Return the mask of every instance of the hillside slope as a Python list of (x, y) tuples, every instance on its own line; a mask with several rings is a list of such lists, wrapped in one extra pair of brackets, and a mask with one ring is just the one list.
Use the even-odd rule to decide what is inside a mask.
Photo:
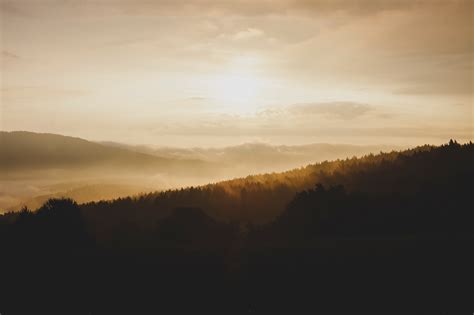
[(458, 175), (468, 176), (473, 173), (473, 144), (461, 145), (453, 143), (445, 146), (437, 147), (426, 146), (400, 152), (394, 152), (336, 161), (319, 163), (286, 172), (258, 175), (197, 187), (146, 194), (135, 198), (123, 198), (112, 201), (91, 203), (82, 206), (85, 215), (98, 234), (105, 237), (126, 232), (119, 227), (125, 222), (142, 230), (153, 229), (157, 221), (169, 215), (176, 207), (195, 207), (203, 209), (210, 216), (221, 221), (249, 222), (253, 224), (263, 224), (271, 221), (280, 215), (298, 192), (312, 188), (318, 183), (326, 186), (343, 185), (348, 192), (367, 191), (378, 196), (395, 194), (401, 196), (415, 194), (427, 185), (455, 180)]
[(25, 211), (0, 216), (0, 247), (5, 258), (0, 261), (3, 284), (0, 296), (16, 306), (27, 298), (34, 306), (43, 303), (60, 305), (85, 302), (105, 306), (116, 305), (120, 310), (137, 307), (192, 312), (198, 308), (217, 311), (231, 308), (239, 313), (248, 312), (249, 305), (257, 311), (294, 313), (294, 310), (334, 310), (351, 311), (355, 308), (379, 312), (392, 304), (400, 311), (408, 309), (447, 313), (470, 310), (472, 306), (472, 245), (473, 205), (472, 196), (474, 172), (472, 144), (461, 145), (452, 142), (440, 147), (421, 147), (413, 150), (317, 164), (284, 173), (255, 176), (205, 186), (151, 194), (147, 196), (79, 205), (68, 199), (51, 199), (35, 212)]
[(0, 216), (0, 247), (5, 258), (0, 261), (2, 279), (1, 296), (9, 303), (17, 305), (26, 299), (35, 305), (52, 303), (51, 296), (56, 297), (54, 304), (64, 306), (86, 301), (105, 308), (113, 303), (120, 309), (152, 308), (193, 311), (198, 307), (217, 311), (231, 308), (239, 313), (248, 312), (249, 305), (257, 311), (273, 313), (298, 310), (332, 310), (351, 311), (355, 308), (379, 312), (392, 304), (400, 311), (408, 309), (450, 312), (471, 310), (472, 306), (472, 271), (474, 147), (471, 143), (463, 145), (453, 142), (440, 147), (421, 147), (413, 150), (317, 164), (285, 173), (254, 176), (205, 186), (151, 194), (142, 197), (79, 205), (68, 199), (51, 199), (35, 212), (25, 211)]
[(196, 170), (213, 171), (210, 163), (197, 160), (169, 159), (129, 150), (122, 148), (108, 146), (78, 138), (52, 134), (43, 134), (20, 131), (0, 132), (0, 169), (7, 172), (52, 169), (61, 169), (74, 170), (88, 168), (93, 168), (103, 170), (111, 170), (119, 168), (131, 171), (149, 171), (157, 173), (176, 173), (192, 172)]

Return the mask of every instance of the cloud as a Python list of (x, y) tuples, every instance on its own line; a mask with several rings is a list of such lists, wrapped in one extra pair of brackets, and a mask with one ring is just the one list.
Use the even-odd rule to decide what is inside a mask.
[(2, 58), (11, 59), (18, 59), (21, 58), (17, 55), (11, 52), (4, 50), (1, 52), (1, 56)]
[(188, 97), (187, 100), (196, 101), (205, 101), (209, 100), (209, 98), (200, 96), (195, 96), (191, 97)]
[[(10, 51), (4, 50), (2, 50), (0, 54), (0, 66), (1, 70), (5, 71), (6, 74), (6, 70), (11, 66), (20, 63), (20, 62), (22, 58), (18, 55)], [(6, 78), (6, 77), (7, 76), (3, 77)], [(7, 80), (3, 79), (5, 80), (4, 82)]]
[(196, 120), (185, 122), (179, 122), (159, 124), (150, 126), (149, 131), (152, 134), (162, 136), (179, 136), (192, 138), (201, 136), (224, 137), (262, 137), (266, 138), (279, 137), (302, 137), (307, 138), (320, 137), (320, 139), (346, 139), (341, 141), (348, 141), (356, 139), (372, 138), (378, 141), (383, 141), (392, 138), (398, 138), (441, 139), (446, 142), (449, 138), (464, 139), (468, 139), (472, 138), (472, 128), (468, 128), (461, 126), (454, 128), (441, 127), (427, 123), (417, 126), (416, 124), (385, 126), (372, 126), (369, 124), (364, 124), (348, 125), (343, 122), (333, 126), (322, 126), (317, 123), (309, 124), (285, 124), (283, 118), (281, 121), (272, 123), (265, 123), (254, 121), (249, 118), (239, 117), (209, 117), (205, 120)]
[[(277, 136), (331, 135), (346, 136), (351, 135), (351, 129), (364, 130), (371, 127), (376, 128), (370, 123), (375, 119), (380, 120), (380, 115), (386, 113), (382, 111), (377, 111), (374, 106), (366, 104), (353, 102), (316, 102), (277, 107), (268, 107), (252, 116), (218, 113), (205, 113), (198, 117), (177, 117), (169, 119), (158, 127), (154, 123), (152, 129), (162, 135), (197, 136)], [(385, 122), (394, 116), (388, 114), (382, 118)]]
[[(4, 87), (27, 86), (73, 87), (78, 91), (62, 91), (40, 88), (3, 91), (4, 102), (9, 101), (11, 109), (2, 112), (10, 118), (9, 126), (25, 126), (43, 123), (36, 115), (38, 109), (48, 105), (59, 121), (73, 115), (69, 108), (78, 107), (77, 111), (92, 117), (100, 117), (113, 107), (113, 115), (109, 115), (111, 126), (114, 122), (120, 129), (124, 122), (133, 121), (139, 126), (150, 121), (170, 124), (167, 133), (192, 136), (196, 134), (215, 135), (301, 135), (330, 133), (352, 135), (357, 128), (406, 128), (430, 120), (432, 131), (447, 125), (454, 129), (469, 122), (464, 109), (441, 107), (444, 102), (471, 104), (473, 89), (473, 56), (472, 1), (276, 0), (272, 1), (172, 0), (84, 0), (80, 1), (38, 0), (0, 0), (3, 34)], [(210, 112), (222, 110), (216, 99), (217, 77), (232, 76), (234, 70), (261, 80), (255, 105), (288, 104), (282, 107), (268, 107), (254, 118), (225, 117), (194, 119)], [(240, 67), (240, 62), (248, 57), (255, 58), (258, 62)], [(86, 126), (64, 124), (63, 129), (77, 128), (90, 133)], [(352, 102), (314, 102), (314, 100), (339, 100)], [(23, 105), (26, 110), (17, 115), (17, 105)], [(167, 117), (175, 112), (181, 115), (174, 120)], [(230, 112), (234, 110), (226, 104), (222, 111)], [(120, 103), (120, 110), (114, 109), (114, 103)], [(105, 133), (104, 128), (97, 127), (98, 133)], [(90, 91), (83, 96), (78, 90)], [(386, 105), (383, 109), (374, 102)]]
[[(138, 0), (89, 0), (79, 1), (45, 0), (40, 1), (34, 0), (2, 0), (2, 7), (7, 8), (6, 14), (15, 14), (24, 10), (33, 15), (47, 14), (51, 11), (73, 10), (79, 15), (85, 14), (98, 16), (115, 15), (128, 15), (141, 16), (145, 15), (166, 16), (195, 16), (198, 11), (199, 15), (218, 16), (228, 15), (241, 16), (295, 15), (320, 15), (343, 12), (352, 15), (361, 15), (376, 14), (380, 12), (398, 10), (408, 10), (421, 5), (436, 3), (432, 1), (393, 0), (389, 1), (357, 0), (352, 1), (342, 0), (316, 0), (312, 1), (300, 0), (263, 0), (259, 1), (249, 0), (235, 0), (231, 1), (213, 0), (168, 0), (160, 1)], [(455, 3), (466, 2), (453, 0)]]
[(247, 29), (239, 32), (234, 35), (233, 38), (235, 40), (247, 40), (249, 39), (262, 37), (264, 34), (265, 33), (261, 30), (256, 28), (249, 28)]
[[(308, 81), (323, 78), (325, 83), (331, 86), (347, 84), (351, 86), (370, 87), (378, 90), (393, 91), (397, 94), (414, 95), (440, 95), (471, 94), (473, 90), (472, 79), (474, 46), (473, 19), (473, 2), (459, 1), (419, 2), (413, 8), (394, 12), (385, 12), (375, 16), (366, 16), (355, 18), (344, 18), (343, 24), (336, 27), (321, 26), (318, 33), (307, 39), (273, 52), (284, 64), (287, 73), (305, 77)], [(340, 21), (335, 17), (327, 17), (326, 22)]]
[(310, 103), (296, 104), (280, 108), (268, 108), (258, 114), (258, 115), (269, 117), (275, 117), (279, 116), (288, 117), (290, 116), (296, 118), (316, 116), (320, 116), (331, 119), (348, 120), (352, 120), (364, 115), (369, 112), (374, 110), (373, 106), (366, 104), (351, 102), (319, 102), (315, 103)]
[(290, 108), (290, 112), (297, 115), (322, 115), (326, 116), (330, 118), (334, 118), (347, 120), (348, 119), (354, 119), (358, 117), (363, 115), (372, 110), (372, 107), (366, 104), (363, 104), (351, 102), (330, 102), (326, 103), (314, 103), (294, 105)]
[(19, 4), (12, 1), (5, 0), (1, 0), (3, 1), (0, 1), (0, 16), (7, 16), (26, 17), (30, 17), (30, 14), (27, 13), (27, 8), (23, 9), (22, 7), (21, 9), (21, 4), (27, 5), (29, 3), (20, 3), (20, 6)]
[(5, 107), (9, 105), (11, 101), (16, 101), (20, 100), (24, 101), (39, 100), (55, 100), (70, 101), (75, 98), (77, 98), (88, 95), (91, 91), (76, 89), (59, 88), (54, 87), (34, 86), (15, 86), (11, 87), (4, 87), (0, 88), (0, 92), (5, 103)]

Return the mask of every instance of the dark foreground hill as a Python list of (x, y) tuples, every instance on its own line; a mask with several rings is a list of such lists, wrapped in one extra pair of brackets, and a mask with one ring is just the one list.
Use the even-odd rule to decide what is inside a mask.
[(285, 173), (256, 176), (207, 186), (147, 195), (142, 197), (79, 205), (68, 199), (50, 200), (35, 212), (25, 211), (2, 216), (0, 220), (1, 276), (0, 305), (6, 309), (57, 309), (138, 311), (143, 310), (190, 311), (282, 312), (313, 311), (406, 311), (441, 312), (472, 311), (472, 266), (474, 145), (452, 142), (442, 147), (422, 147), (414, 150), (318, 164)]

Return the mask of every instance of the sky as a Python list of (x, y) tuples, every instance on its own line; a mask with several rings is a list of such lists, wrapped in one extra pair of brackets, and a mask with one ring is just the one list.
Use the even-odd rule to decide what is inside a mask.
[(157, 1), (129, 0), (1, 0), (0, 129), (56, 133), (89, 139), (162, 146), (197, 147), (227, 146), (250, 142), (291, 145), (319, 142), (339, 143), (413, 145), (425, 143), (440, 144), (452, 138), (464, 141), (473, 140), (473, 94), (474, 90), (473, 1), (406, 1), (276, 0), (272, 1), (174, 0)]

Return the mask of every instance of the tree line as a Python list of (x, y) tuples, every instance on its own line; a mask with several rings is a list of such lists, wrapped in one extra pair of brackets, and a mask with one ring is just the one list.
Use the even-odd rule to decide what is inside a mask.
[(79, 305), (160, 309), (215, 310), (329, 310), (344, 310), (344, 305), (334, 306), (342, 300), (358, 309), (378, 310), (388, 303), (397, 303), (401, 307), (449, 310), (464, 310), (470, 307), (472, 264), (472, 197), (474, 172), (472, 143), (462, 144), (451, 141), (439, 147), (425, 146), (406, 151), (385, 153), (316, 164), (283, 173), (258, 175), (204, 186), (146, 194), (139, 196), (79, 205), (70, 199), (51, 199), (35, 211), (25, 210), (0, 216), (0, 236), (4, 285), (0, 295), (8, 306), (26, 300), (35, 305)]

